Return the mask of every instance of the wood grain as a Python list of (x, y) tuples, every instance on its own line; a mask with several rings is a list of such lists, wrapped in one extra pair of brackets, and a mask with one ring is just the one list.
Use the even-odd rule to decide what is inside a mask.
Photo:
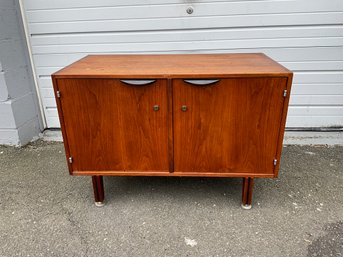
[[(69, 153), (73, 158), (72, 171), (96, 170), (100, 172), (108, 170), (125, 171), (134, 170), (168, 172), (168, 154), (167, 103), (167, 85), (166, 80), (159, 80), (149, 86), (130, 86), (113, 79), (58, 79), (58, 89), (61, 94), (61, 108), (63, 115), (63, 121), (65, 125), (65, 132), (69, 147)], [(152, 110), (155, 103), (161, 107), (159, 111)]]
[(168, 79), (167, 81), (168, 95), (168, 101), (167, 99), (168, 105), (168, 149), (169, 167), (169, 171), (170, 173), (174, 172), (174, 143), (173, 124), (173, 89), (172, 80)]
[[(286, 78), (230, 78), (221, 80), (217, 83), (209, 86), (196, 86), (185, 83), (182, 79), (175, 79), (173, 83), (174, 141), (174, 173), (191, 172), (201, 172), (236, 173), (273, 174), (274, 170), (273, 160), (276, 156), (281, 120), (281, 116), (284, 103), (283, 91), (286, 87)], [(188, 109), (186, 112), (181, 111), (181, 105), (187, 105)]]
[(177, 78), (206, 77), (211, 76), (215, 77), (236, 76), (281, 76), (279, 75), (288, 76), (289, 71), (285, 68), (265, 55), (260, 53), (253, 54), (195, 54), (181, 55), (177, 54), (173, 55), (90, 55), (53, 74), (54, 76), (59, 78), (70, 77), (115, 78)]

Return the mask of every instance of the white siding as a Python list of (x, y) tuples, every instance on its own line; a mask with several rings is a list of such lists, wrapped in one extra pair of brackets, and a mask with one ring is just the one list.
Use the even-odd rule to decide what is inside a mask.
[[(35, 0), (27, 0), (24, 7), (27, 19), (32, 51), (47, 121), (49, 127), (59, 127), (57, 112), (50, 78), (50, 74), (88, 54), (95, 53), (196, 53), (263, 52), (295, 72), (294, 81), (287, 124), (288, 127), (314, 127), (343, 126), (343, 0), (267, 0), (229, 1), (217, 0), (213, 1), (197, 0), (148, 0), (144, 1), (132, 0), (61, 0), (57, 1)], [(186, 10), (190, 5), (195, 9), (192, 15), (187, 14)]]

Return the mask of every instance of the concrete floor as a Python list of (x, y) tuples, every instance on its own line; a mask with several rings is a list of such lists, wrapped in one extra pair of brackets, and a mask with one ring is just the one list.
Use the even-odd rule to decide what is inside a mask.
[(149, 256), (291, 256), (343, 256), (343, 147), (329, 147), (289, 146), (284, 148), (279, 179), (256, 179), (253, 207), (249, 212), (240, 208), (241, 190), (241, 179), (172, 178), (110, 177), (104, 179), (107, 205), (102, 208), (94, 207), (90, 177), (72, 177), (68, 175), (62, 144), (39, 141), (23, 148), (0, 147), (0, 256)]

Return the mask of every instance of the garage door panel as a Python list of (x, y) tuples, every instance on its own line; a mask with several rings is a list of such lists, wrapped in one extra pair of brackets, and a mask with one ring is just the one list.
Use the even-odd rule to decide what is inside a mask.
[(324, 127), (323, 124), (325, 124), (325, 127), (331, 127), (335, 128), (337, 127), (341, 127), (343, 123), (343, 116), (339, 115), (340, 116), (311, 116), (305, 115), (307, 116), (289, 116), (287, 119), (286, 126), (288, 127), (299, 128), (310, 127), (308, 128)]
[(290, 99), (290, 105), (300, 105), (304, 106), (321, 105), (329, 105), (327, 106), (334, 105), (343, 105), (343, 95), (292, 95)]
[(62, 68), (64, 67), (38, 67), (37, 66), (36, 71), (39, 75), (39, 77), (43, 77), (42, 76), (46, 77), (50, 77), (51, 75), (52, 74), (56, 72)]
[(46, 121), (48, 125), (49, 123), (49, 128), (60, 128), (60, 122), (58, 117), (54, 117), (46, 116)]
[[(280, 62), (304, 61), (325, 61), (330, 60), (343, 61), (343, 44), (339, 43), (341, 44), (335, 46), (329, 47), (309, 47), (311, 46), (296, 48), (291, 48), (287, 47), (283, 48), (277, 48), (269, 49), (267, 48), (263, 49), (259, 49), (263, 52), (267, 54), (271, 57)], [(321, 70), (323, 69), (318, 69)]]
[(46, 97), (44, 98), (43, 99), (43, 106), (45, 110), (46, 113), (45, 113), (48, 117), (49, 115), (50, 114), (46, 112), (46, 110), (47, 108), (56, 107), (56, 101), (54, 97)]
[(328, 116), (343, 116), (343, 103), (342, 106), (293, 106), (289, 107), (288, 114), (293, 117), (298, 117), (309, 116), (314, 117), (319, 116), (317, 117)]
[[(41, 0), (25, 0), (24, 5), (33, 58), (48, 127), (59, 127), (50, 74), (88, 54), (111, 54), (124, 53), (129, 54), (158, 53), (241, 53), (262, 52), (274, 59), (295, 72), (289, 113), (287, 123), (287, 127), (309, 127), (343, 125), (342, 117), (343, 87), (343, 2), (339, 0), (328, 1), (316, 0), (310, 2), (303, 0), (288, 0), (276, 1), (268, 0), (232, 1), (218, 0), (214, 1), (202, 0), (195, 1), (171, 0), (151, 0), (147, 1), (131, 0), (72, 0), (49, 1)], [(195, 8), (192, 15), (186, 14), (186, 9), (190, 4)]]
[(278, 26), (313, 25), (317, 25), (319, 20), (321, 25), (328, 24), (339, 24), (343, 23), (343, 12), (329, 12), (327, 13), (303, 13), (281, 14), (242, 15), (228, 16), (187, 17), (183, 18), (166, 18), (132, 19), (112, 20), (90, 21), (51, 22), (33, 23), (28, 24), (31, 34), (76, 33), (87, 32), (122, 31), (162, 30), (183, 29), (210, 28), (215, 27), (219, 28), (228, 26), (237, 28), (241, 27), (272, 26)]
[(298, 84), (306, 83), (307, 84), (329, 83), (343, 83), (343, 71), (313, 71), (309, 72), (298, 72), (294, 74), (293, 83)]
[[(101, 7), (122, 6), (133, 6), (140, 5), (138, 6), (150, 5), (173, 4), (179, 4), (185, 2), (182, 0), (151, 0), (147, 1), (137, 0), (116, 0), (114, 5), (114, 0), (72, 0), (74, 1), (66, 0), (51, 1), (41, 0), (30, 0), (25, 4), (27, 10), (37, 10), (52, 9), (50, 10), (57, 9), (65, 9), (66, 7), (71, 8), (78, 8)], [(237, 0), (217, 0), (214, 2), (234, 2)], [(204, 3), (208, 2), (208, 0), (197, 0), (198, 3)], [(266, 0), (250, 0), (250, 2), (254, 1), (258, 2), (258, 1), (262, 2)]]
[(331, 95), (338, 94), (343, 95), (343, 82), (341, 83), (334, 83), (330, 84), (326, 83), (310, 84), (293, 84), (292, 87), (292, 95), (306, 95), (304, 94), (313, 95), (323, 95), (327, 94)]
[(326, 71), (324, 70), (331, 71), (339, 71), (343, 70), (343, 61), (310, 61), (304, 62), (298, 61), (300, 62), (293, 61), (295, 62), (280, 62), (281, 64), (291, 70), (296, 71), (306, 71), (321, 70)]
[(53, 88), (41, 88), (41, 90), (40, 91), (43, 98), (54, 98), (54, 93)]
[(46, 54), (42, 55), (34, 53), (33, 56), (33, 60), (35, 64), (36, 67), (49, 66), (59, 67), (63, 67), (72, 63), (86, 56), (87, 55), (83, 53), (81, 54), (73, 54), (75, 53), (69, 54)]
[(331, 37), (327, 38), (323, 37), (317, 38), (309, 38), (263, 39), (253, 39), (245, 40), (241, 39), (219, 40), (185, 41), (178, 41), (180, 42), (171, 41), (164, 43), (159, 42), (139, 43), (95, 44), (88, 44), (60, 45), (34, 46), (32, 48), (34, 52), (38, 54), (65, 53), (91, 53), (99, 51), (104, 52), (124, 52), (129, 53), (133, 51), (167, 51), (171, 48), (177, 50), (181, 50), (204, 49), (211, 45), (212, 48), (217, 49), (241, 49), (245, 48), (249, 49), (256, 48), (254, 49), (272, 47), (280, 48), (287, 47), (313, 47), (336, 46), (343, 42), (343, 37)]
[[(118, 6), (113, 2), (111, 6), (102, 6), (100, 2), (100, 7), (86, 8), (68, 8), (58, 9), (28, 10), (27, 15), (32, 23), (78, 21), (89, 21), (133, 19), (170, 18), (189, 17), (184, 8), (191, 4), (186, 3), (157, 5), (132, 5)], [(326, 1), (315, 1), (310, 5), (305, 1), (257, 1), (253, 2), (249, 1), (221, 2), (195, 3), (191, 3), (195, 10), (191, 17), (224, 16), (228, 16), (228, 9), (230, 15), (250, 15), (271, 13), (276, 14), (324, 12), (332, 12), (343, 7), (343, 2), (339, 0), (332, 0), (329, 6)], [(173, 10), (171, 13), (171, 7)]]
[(95, 44), (100, 42), (103, 44), (127, 43), (162, 42), (167, 42), (172, 41), (176, 42), (181, 41), (215, 40), (238, 39), (253, 39), (304, 38), (333, 37), (343, 36), (343, 26), (322, 26), (304, 26), (292, 28), (286, 27), (280, 27), (276, 28), (272, 27), (268, 28), (249, 28), (233, 29), (229, 28), (194, 30), (158, 31), (139, 32), (119, 33), (121, 32), (93, 33), (70, 34), (48, 35), (33, 35), (31, 42), (32, 46), (66, 45), (81, 44)]

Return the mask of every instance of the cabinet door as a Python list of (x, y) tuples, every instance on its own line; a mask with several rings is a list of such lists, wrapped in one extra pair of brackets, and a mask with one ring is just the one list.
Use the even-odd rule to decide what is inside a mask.
[(73, 157), (72, 167), (73, 171), (99, 172), (104, 171), (151, 171), (168, 172), (167, 101), (167, 84), (165, 80), (158, 80), (147, 85), (125, 83), (115, 79), (59, 79), (56, 84), (61, 95), (60, 100), (64, 124), (64, 129), (69, 148), (69, 154)]
[(203, 81), (199, 80), (194, 85), (192, 80), (188, 83), (183, 80), (179, 79), (173, 81), (174, 148), (174, 171), (189, 173), (229, 173), (233, 175), (246, 174), (272, 174), (274, 170), (273, 160), (276, 158), (278, 140), (284, 102), (283, 91), (286, 87), (286, 78), (229, 78), (207, 85), (201, 85)]

